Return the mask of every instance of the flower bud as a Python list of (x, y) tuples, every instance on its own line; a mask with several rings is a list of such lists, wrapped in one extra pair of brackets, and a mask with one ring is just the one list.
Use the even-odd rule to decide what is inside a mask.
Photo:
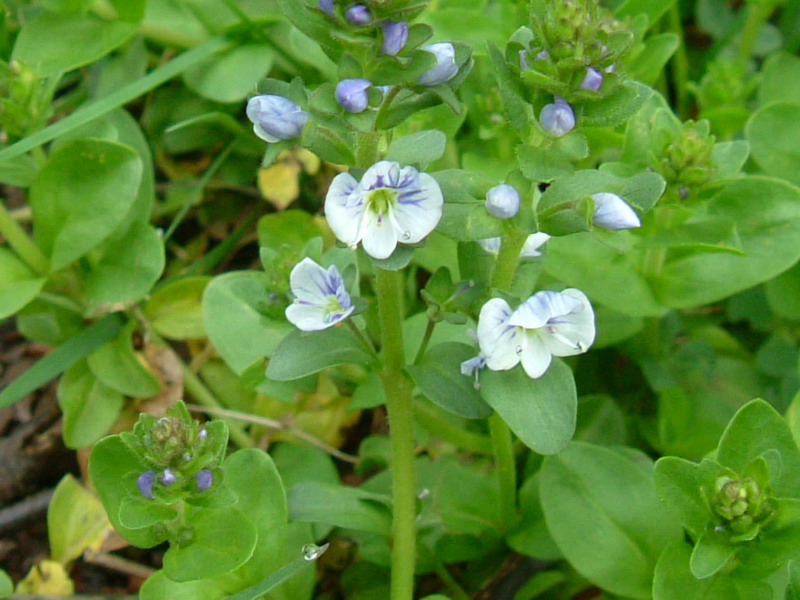
[(209, 469), (202, 469), (195, 474), (195, 477), (198, 491), (201, 492), (208, 490), (212, 486), (214, 479), (213, 472)]
[(176, 482), (177, 478), (174, 472), (170, 468), (166, 468), (159, 479), (160, 483), (166, 486), (170, 485)]
[(310, 116), (293, 102), (283, 97), (274, 95), (260, 95), (252, 98), (248, 102), (246, 112), (248, 117), (254, 125), (254, 132), (260, 138), (268, 142), (272, 143), (285, 139), (292, 139), (300, 136)]
[(366, 79), (345, 79), (338, 82), (335, 92), (335, 96), (338, 103), (347, 111), (353, 113), (359, 113), (364, 111), (368, 104), (368, 96), (367, 89), (371, 86), (371, 82)]
[(436, 65), (429, 70), (418, 77), (417, 82), (422, 85), (430, 86), (445, 82), (453, 78), (458, 73), (458, 67), (455, 61), (455, 48), (450, 42), (440, 42), (424, 46), (422, 49), (431, 53), (435, 56), (437, 61)]
[(372, 21), (372, 17), (367, 6), (360, 4), (356, 4), (351, 6), (346, 10), (345, 15), (346, 19), (353, 25), (360, 26), (366, 26), (370, 25)]
[(318, 5), (319, 9), (326, 13), (331, 17), (335, 17), (334, 8), (334, 0), (318, 0)]
[(554, 103), (545, 105), (540, 113), (539, 121), (545, 131), (554, 137), (562, 137), (571, 131), (575, 125), (575, 117), (571, 106), (561, 97), (557, 96)]
[(580, 89), (590, 90), (595, 92), (599, 90), (603, 82), (603, 75), (593, 68), (589, 67), (586, 71), (585, 77), (580, 85)]
[(154, 498), (153, 493), (153, 488), (155, 481), (156, 474), (155, 471), (150, 470), (142, 473), (137, 479), (136, 485), (140, 493), (146, 498), (151, 500)]
[(502, 184), (492, 188), (487, 192), (485, 205), (488, 212), (493, 216), (503, 219), (512, 218), (518, 213), (520, 205), (520, 199), (519, 194), (513, 186), (506, 184)]
[(637, 228), (641, 226), (640, 219), (632, 208), (623, 200), (618, 195), (611, 193), (597, 193), (592, 195), (594, 203), (594, 212), (592, 218), (593, 224), (597, 226), (612, 230), (619, 230)]
[(387, 55), (394, 56), (400, 52), (406, 44), (409, 30), (407, 21), (384, 21), (381, 25), (382, 28), (383, 40), (381, 48), (381, 52)]

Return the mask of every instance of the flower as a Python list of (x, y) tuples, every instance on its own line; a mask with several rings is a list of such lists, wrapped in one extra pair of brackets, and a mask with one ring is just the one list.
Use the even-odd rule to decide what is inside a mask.
[(580, 85), (580, 89), (583, 89), (593, 91), (599, 91), (600, 88), (603, 82), (603, 75), (596, 70), (588, 66), (585, 76)]
[(485, 358), (487, 367), (493, 370), (509, 370), (521, 362), (524, 369), (530, 378), (537, 378), (543, 375), (549, 366), (553, 356), (571, 356), (585, 352), (595, 339), (594, 311), (586, 296), (579, 290), (570, 288), (562, 292), (542, 291), (535, 294), (513, 312), (505, 300), (498, 298), (491, 299), (481, 308), (477, 332), (481, 355)]
[(518, 213), (520, 205), (520, 197), (518, 192), (513, 186), (506, 184), (502, 184), (493, 187), (487, 192), (485, 205), (488, 212), (493, 216), (504, 219), (513, 217)]
[(431, 53), (435, 56), (437, 61), (436, 65), (418, 77), (417, 82), (422, 85), (430, 86), (445, 82), (453, 78), (459, 70), (455, 60), (455, 49), (452, 43), (446, 42), (440, 42), (421, 47), (422, 49)]
[(325, 329), (347, 318), (354, 309), (337, 267), (332, 265), (326, 270), (311, 259), (306, 257), (294, 267), (290, 275), (290, 287), (296, 301), (287, 307), (285, 313), (288, 320), (303, 331), (315, 331)]
[(621, 198), (617, 195), (612, 193), (597, 193), (592, 195), (595, 207), (592, 219), (593, 224), (607, 229), (618, 230), (637, 228), (641, 226), (641, 222), (635, 211)]
[(467, 376), (474, 377), (474, 386), (477, 390), (480, 388), (479, 379), (479, 373), (486, 365), (486, 360), (480, 353), (478, 355), (461, 363), (460, 368), (462, 375)]
[(368, 104), (368, 97), (367, 90), (372, 84), (368, 79), (345, 79), (340, 81), (336, 86), (335, 95), (337, 102), (347, 111), (353, 113), (359, 113), (364, 111)]
[(274, 95), (261, 95), (251, 98), (248, 102), (246, 112), (248, 117), (254, 125), (254, 132), (260, 138), (268, 142), (273, 143), (283, 139), (292, 139), (300, 136), (310, 115), (302, 110), (297, 104), (283, 97)]
[(318, 0), (318, 5), (319, 9), (326, 13), (329, 17), (334, 17), (334, 0)]
[(433, 177), (408, 166), (402, 168), (396, 161), (380, 161), (368, 169), (359, 183), (348, 173), (341, 173), (335, 177), (328, 191), (325, 203), (325, 212), (329, 225), (338, 239), (352, 247), (362, 242), (365, 251), (374, 258), (383, 259), (390, 256), (398, 243), (415, 243), (421, 241), (435, 228), (441, 217), (443, 198), (439, 185)]
[[(520, 252), (520, 257), (524, 258), (541, 256), (541, 252), (537, 250), (550, 239), (549, 235), (543, 232), (539, 232), (534, 234), (530, 234), (527, 238)], [(501, 244), (501, 237), (496, 237), (477, 241), (482, 248), (488, 252), (495, 254), (499, 252)]]
[(176, 482), (177, 478), (174, 472), (170, 468), (166, 468), (159, 479), (160, 483), (166, 486), (170, 485)]
[(388, 55), (395, 56), (400, 52), (407, 42), (409, 29), (407, 21), (385, 21), (381, 23), (383, 38), (381, 52)]
[(155, 471), (150, 470), (142, 473), (137, 479), (136, 485), (140, 493), (146, 498), (151, 500), (154, 498), (153, 493), (153, 488), (155, 481), (156, 474)]
[(197, 486), (197, 490), (200, 492), (206, 491), (208, 489), (213, 485), (214, 477), (212, 471), (208, 469), (202, 469), (195, 474), (195, 478)]
[(575, 127), (575, 117), (571, 106), (561, 96), (556, 96), (554, 103), (545, 105), (540, 113), (539, 121), (541, 125), (548, 133), (554, 137), (561, 137), (570, 132)]
[(370, 25), (372, 21), (372, 17), (368, 8), (368, 7), (362, 4), (354, 4), (347, 9), (345, 13), (346, 19), (352, 24), (358, 26), (365, 26)]

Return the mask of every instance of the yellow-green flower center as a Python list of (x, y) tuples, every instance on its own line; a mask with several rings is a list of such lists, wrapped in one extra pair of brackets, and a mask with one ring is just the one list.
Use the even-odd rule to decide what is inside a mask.
[(366, 207), (374, 214), (379, 215), (387, 214), (388, 210), (397, 202), (397, 195), (396, 190), (389, 188), (378, 188), (368, 193), (366, 200)]

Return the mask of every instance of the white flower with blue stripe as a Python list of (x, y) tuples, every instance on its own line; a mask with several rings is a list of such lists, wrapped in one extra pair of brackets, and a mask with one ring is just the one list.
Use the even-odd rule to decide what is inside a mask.
[(290, 288), (296, 300), (286, 308), (286, 316), (289, 321), (300, 329), (306, 331), (315, 331), (328, 328), (346, 319), (355, 310), (337, 267), (333, 265), (326, 269), (309, 258), (305, 258), (294, 267), (290, 275)]
[(402, 168), (396, 161), (380, 161), (368, 169), (359, 182), (348, 173), (341, 173), (335, 177), (328, 191), (325, 203), (326, 218), (337, 239), (353, 248), (362, 243), (364, 250), (371, 256), (378, 259), (388, 258), (399, 243), (417, 243), (434, 230), (442, 215), (443, 198), (439, 185), (433, 177), (408, 166)]
[(562, 292), (542, 291), (535, 294), (513, 311), (505, 300), (498, 298), (490, 299), (481, 309), (477, 331), (480, 354), (485, 360), (486, 367), (492, 370), (509, 370), (521, 362), (524, 369), (531, 378), (541, 377), (550, 366), (553, 356), (562, 357), (585, 353), (595, 338), (594, 312), (588, 298), (579, 290), (571, 288)]

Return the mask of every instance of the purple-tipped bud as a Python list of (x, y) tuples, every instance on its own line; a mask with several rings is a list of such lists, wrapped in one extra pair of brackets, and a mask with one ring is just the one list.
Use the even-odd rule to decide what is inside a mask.
[(561, 97), (557, 96), (554, 103), (544, 106), (540, 114), (539, 121), (544, 130), (554, 137), (562, 137), (571, 131), (575, 125), (575, 117), (571, 106)]
[(455, 61), (455, 49), (452, 43), (446, 42), (440, 42), (424, 46), (422, 49), (433, 54), (436, 58), (437, 62), (435, 66), (417, 78), (417, 82), (422, 85), (430, 86), (445, 82), (453, 78), (458, 73), (458, 67)]
[(640, 219), (632, 208), (621, 198), (617, 195), (612, 193), (598, 193), (591, 195), (595, 206), (592, 220), (593, 224), (597, 226), (612, 230), (619, 230), (637, 228), (641, 226)]
[(173, 484), (177, 481), (177, 477), (173, 471), (169, 468), (166, 468), (163, 472), (159, 479), (160, 483), (166, 486)]
[(383, 40), (381, 48), (382, 53), (393, 56), (397, 55), (404, 47), (408, 38), (408, 23), (404, 21), (384, 21), (381, 25), (382, 28)]
[(542, 50), (535, 56), (535, 60), (548, 60), (549, 58), (549, 52), (545, 49), (543, 50)]
[(153, 488), (155, 481), (156, 474), (155, 471), (150, 470), (142, 473), (137, 479), (136, 485), (140, 493), (147, 499), (153, 499)]
[(480, 355), (478, 355), (461, 363), (460, 367), (462, 375), (469, 376), (473, 376), (481, 369), (485, 367), (486, 361), (484, 357)]
[(335, 17), (334, 8), (334, 0), (318, 0), (318, 6), (320, 9), (331, 17)]
[(293, 102), (283, 97), (274, 95), (262, 95), (251, 98), (248, 102), (246, 112), (248, 117), (254, 125), (254, 132), (259, 138), (272, 143), (281, 140), (299, 137), (302, 133), (308, 119), (309, 115)]
[(353, 25), (360, 26), (366, 26), (370, 25), (372, 21), (372, 17), (368, 8), (368, 7), (362, 4), (356, 4), (351, 6), (346, 10), (345, 15), (346, 19)]
[(195, 477), (198, 491), (201, 492), (208, 490), (213, 484), (214, 478), (212, 471), (208, 469), (202, 469), (195, 474)]
[(485, 205), (488, 212), (495, 217), (505, 219), (514, 217), (518, 213), (520, 206), (520, 197), (518, 192), (513, 186), (506, 184), (502, 184), (492, 188), (487, 192)]
[(600, 88), (603, 82), (603, 75), (593, 68), (589, 67), (586, 71), (585, 77), (580, 85), (581, 90), (582, 89), (593, 91), (599, 91)]
[(370, 80), (364, 79), (344, 79), (337, 84), (335, 92), (335, 96), (338, 103), (347, 111), (353, 113), (358, 113), (363, 112), (366, 108), (369, 100), (367, 91), (371, 84)]

